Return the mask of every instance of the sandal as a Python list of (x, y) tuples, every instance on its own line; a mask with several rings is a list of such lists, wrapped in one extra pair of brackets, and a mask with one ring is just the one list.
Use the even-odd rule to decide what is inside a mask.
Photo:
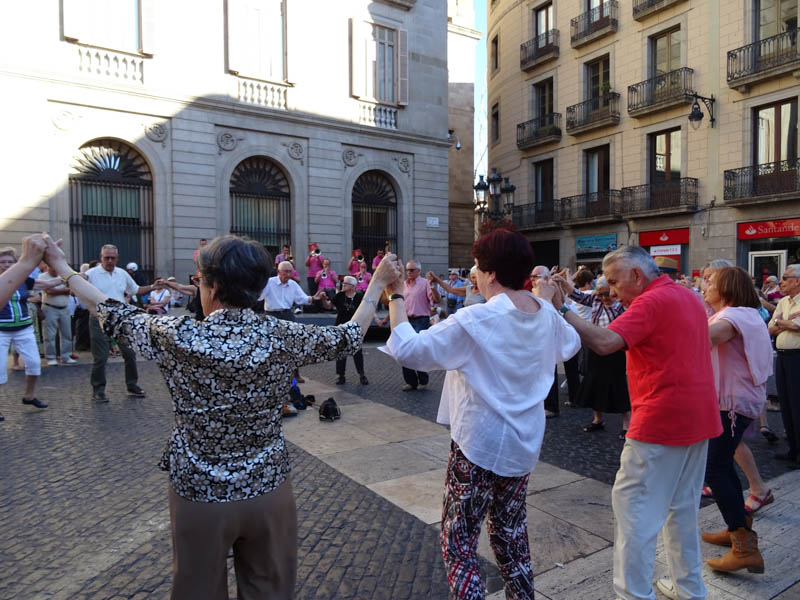
[(777, 442), (779, 438), (768, 426), (760, 426), (760, 432), (765, 439), (771, 444), (773, 444)]
[(584, 432), (592, 432), (597, 431), (604, 430), (604, 423), (602, 421), (598, 423), (592, 422), (584, 426), (583, 429)]
[(748, 515), (752, 515), (763, 507), (774, 502), (774, 497), (772, 491), (768, 490), (764, 497), (760, 498), (751, 493), (745, 501), (745, 510)]
[(701, 491), (701, 496), (704, 497), (709, 498), (713, 497), (713, 493), (710, 487), (708, 486), (704, 486)]

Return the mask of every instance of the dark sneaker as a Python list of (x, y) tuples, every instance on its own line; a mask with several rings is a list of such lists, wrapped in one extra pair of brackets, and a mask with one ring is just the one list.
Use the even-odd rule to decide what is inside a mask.
[(0, 422), (4, 421), (5, 420), (4, 416), (0, 413)]
[(48, 404), (41, 401), (37, 398), (27, 399), (23, 397), (22, 399), (22, 403), (27, 405), (31, 405), (37, 408), (42, 409), (47, 408)]
[(127, 394), (132, 397), (143, 398), (147, 395), (145, 393), (138, 385), (136, 386), (128, 387)]
[(363, 385), (369, 385), (369, 382), (367, 378), (364, 374), (361, 374), (360, 377), (360, 384)]
[(417, 390), (417, 386), (414, 386), (410, 384), (406, 384), (402, 387), (402, 391), (407, 392)]
[(338, 385), (342, 385), (346, 383), (345, 377), (341, 375), (339, 375), (335, 383)]
[(92, 394), (92, 401), (96, 403), (108, 403), (109, 401), (107, 397), (104, 392), (105, 391), (99, 391)]

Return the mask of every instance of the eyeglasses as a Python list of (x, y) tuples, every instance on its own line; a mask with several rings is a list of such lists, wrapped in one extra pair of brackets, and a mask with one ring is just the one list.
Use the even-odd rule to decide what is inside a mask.
[(597, 296), (601, 298), (606, 298), (610, 297), (610, 293), (608, 292), (601, 292), (597, 293)]
[(534, 279), (543, 278), (546, 276), (538, 275), (533, 275), (529, 278)]
[(407, 268), (407, 271), (410, 272), (414, 271), (418, 271), (421, 269), (417, 268)]

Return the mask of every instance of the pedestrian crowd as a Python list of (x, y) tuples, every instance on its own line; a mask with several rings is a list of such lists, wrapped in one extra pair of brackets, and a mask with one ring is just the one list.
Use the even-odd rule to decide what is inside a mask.
[[(45, 234), (24, 238), (20, 259), (12, 249), (0, 249), (0, 353), (13, 346), (25, 362), (26, 384), (22, 402), (44, 408), (33, 392), (40, 370), (31, 295), (42, 290), (47, 360), (71, 358), (70, 299), (86, 310), (93, 363), (90, 379), (93, 401), (105, 403), (105, 364), (114, 342), (123, 356), (127, 393), (141, 398), (135, 356), (158, 361), (173, 403), (175, 425), (160, 463), (171, 479), (168, 496), (173, 546), (173, 598), (227, 597), (226, 557), (232, 548), (239, 592), (242, 598), (292, 598), (296, 574), (296, 514), (281, 419), (286, 416), (286, 400), (304, 365), (335, 360), (338, 384), (346, 382), (346, 357), (351, 354), (361, 385), (368, 385), (361, 346), (367, 328), (374, 322), (392, 327), (384, 351), (400, 363), (406, 392), (427, 386), (430, 370), (447, 371), (436, 421), (450, 427), (451, 440), (442, 511), (441, 550), (453, 599), (485, 598), (477, 554), (478, 537), (484, 520), (508, 599), (535, 597), (525, 503), (529, 478), (539, 459), (547, 419), (559, 416), (557, 366), (563, 363), (570, 405), (591, 408), (593, 419), (581, 428), (587, 435), (605, 430), (607, 414), (620, 414), (623, 448), (611, 498), (615, 521), (613, 588), (623, 600), (655, 598), (654, 585), (669, 598), (705, 598), (699, 541), (728, 548), (727, 553), (707, 561), (713, 570), (764, 573), (754, 515), (777, 498), (762, 480), (746, 439), (756, 429), (773, 444), (781, 440), (766, 424), (767, 386), (774, 376), (788, 450), (775, 456), (794, 470), (800, 465), (800, 265), (789, 265), (779, 279), (754, 282), (747, 272), (723, 260), (711, 261), (696, 280), (678, 276), (676, 266), (655, 260), (640, 247), (624, 246), (605, 255), (601, 274), (535, 264), (529, 242), (521, 234), (500, 230), (481, 236), (471, 248), (475, 263), (469, 273), (425, 274), (416, 259), (403, 263), (386, 247), (371, 260), (355, 248), (340, 277), (315, 243), (309, 246), (305, 292), (288, 245), (273, 259), (261, 244), (229, 235), (200, 243), (190, 284), (159, 278), (148, 284), (136, 277), (137, 264), (119, 270), (117, 247), (104, 245), (98, 265), (75, 272), (57, 243)], [(713, 495), (727, 528), (721, 532), (699, 532), (698, 515), (701, 494)], [(296, 309), (336, 310), (335, 326), (303, 325), (295, 320)], [(653, 582), (657, 536), (663, 536), (670, 576)], [(188, 296), (195, 314), (170, 315), (169, 308), (177, 294)], [(751, 493), (745, 500), (734, 462), (746, 473)], [(378, 305), (388, 306), (389, 317), (375, 321)]]

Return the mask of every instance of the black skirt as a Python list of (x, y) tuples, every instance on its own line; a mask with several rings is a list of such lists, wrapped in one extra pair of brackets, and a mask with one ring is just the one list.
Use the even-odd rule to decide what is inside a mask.
[(576, 404), (604, 413), (623, 413), (631, 411), (627, 382), (625, 351), (621, 351), (605, 356), (599, 355), (587, 348), (584, 378), (581, 383), (576, 399)]

